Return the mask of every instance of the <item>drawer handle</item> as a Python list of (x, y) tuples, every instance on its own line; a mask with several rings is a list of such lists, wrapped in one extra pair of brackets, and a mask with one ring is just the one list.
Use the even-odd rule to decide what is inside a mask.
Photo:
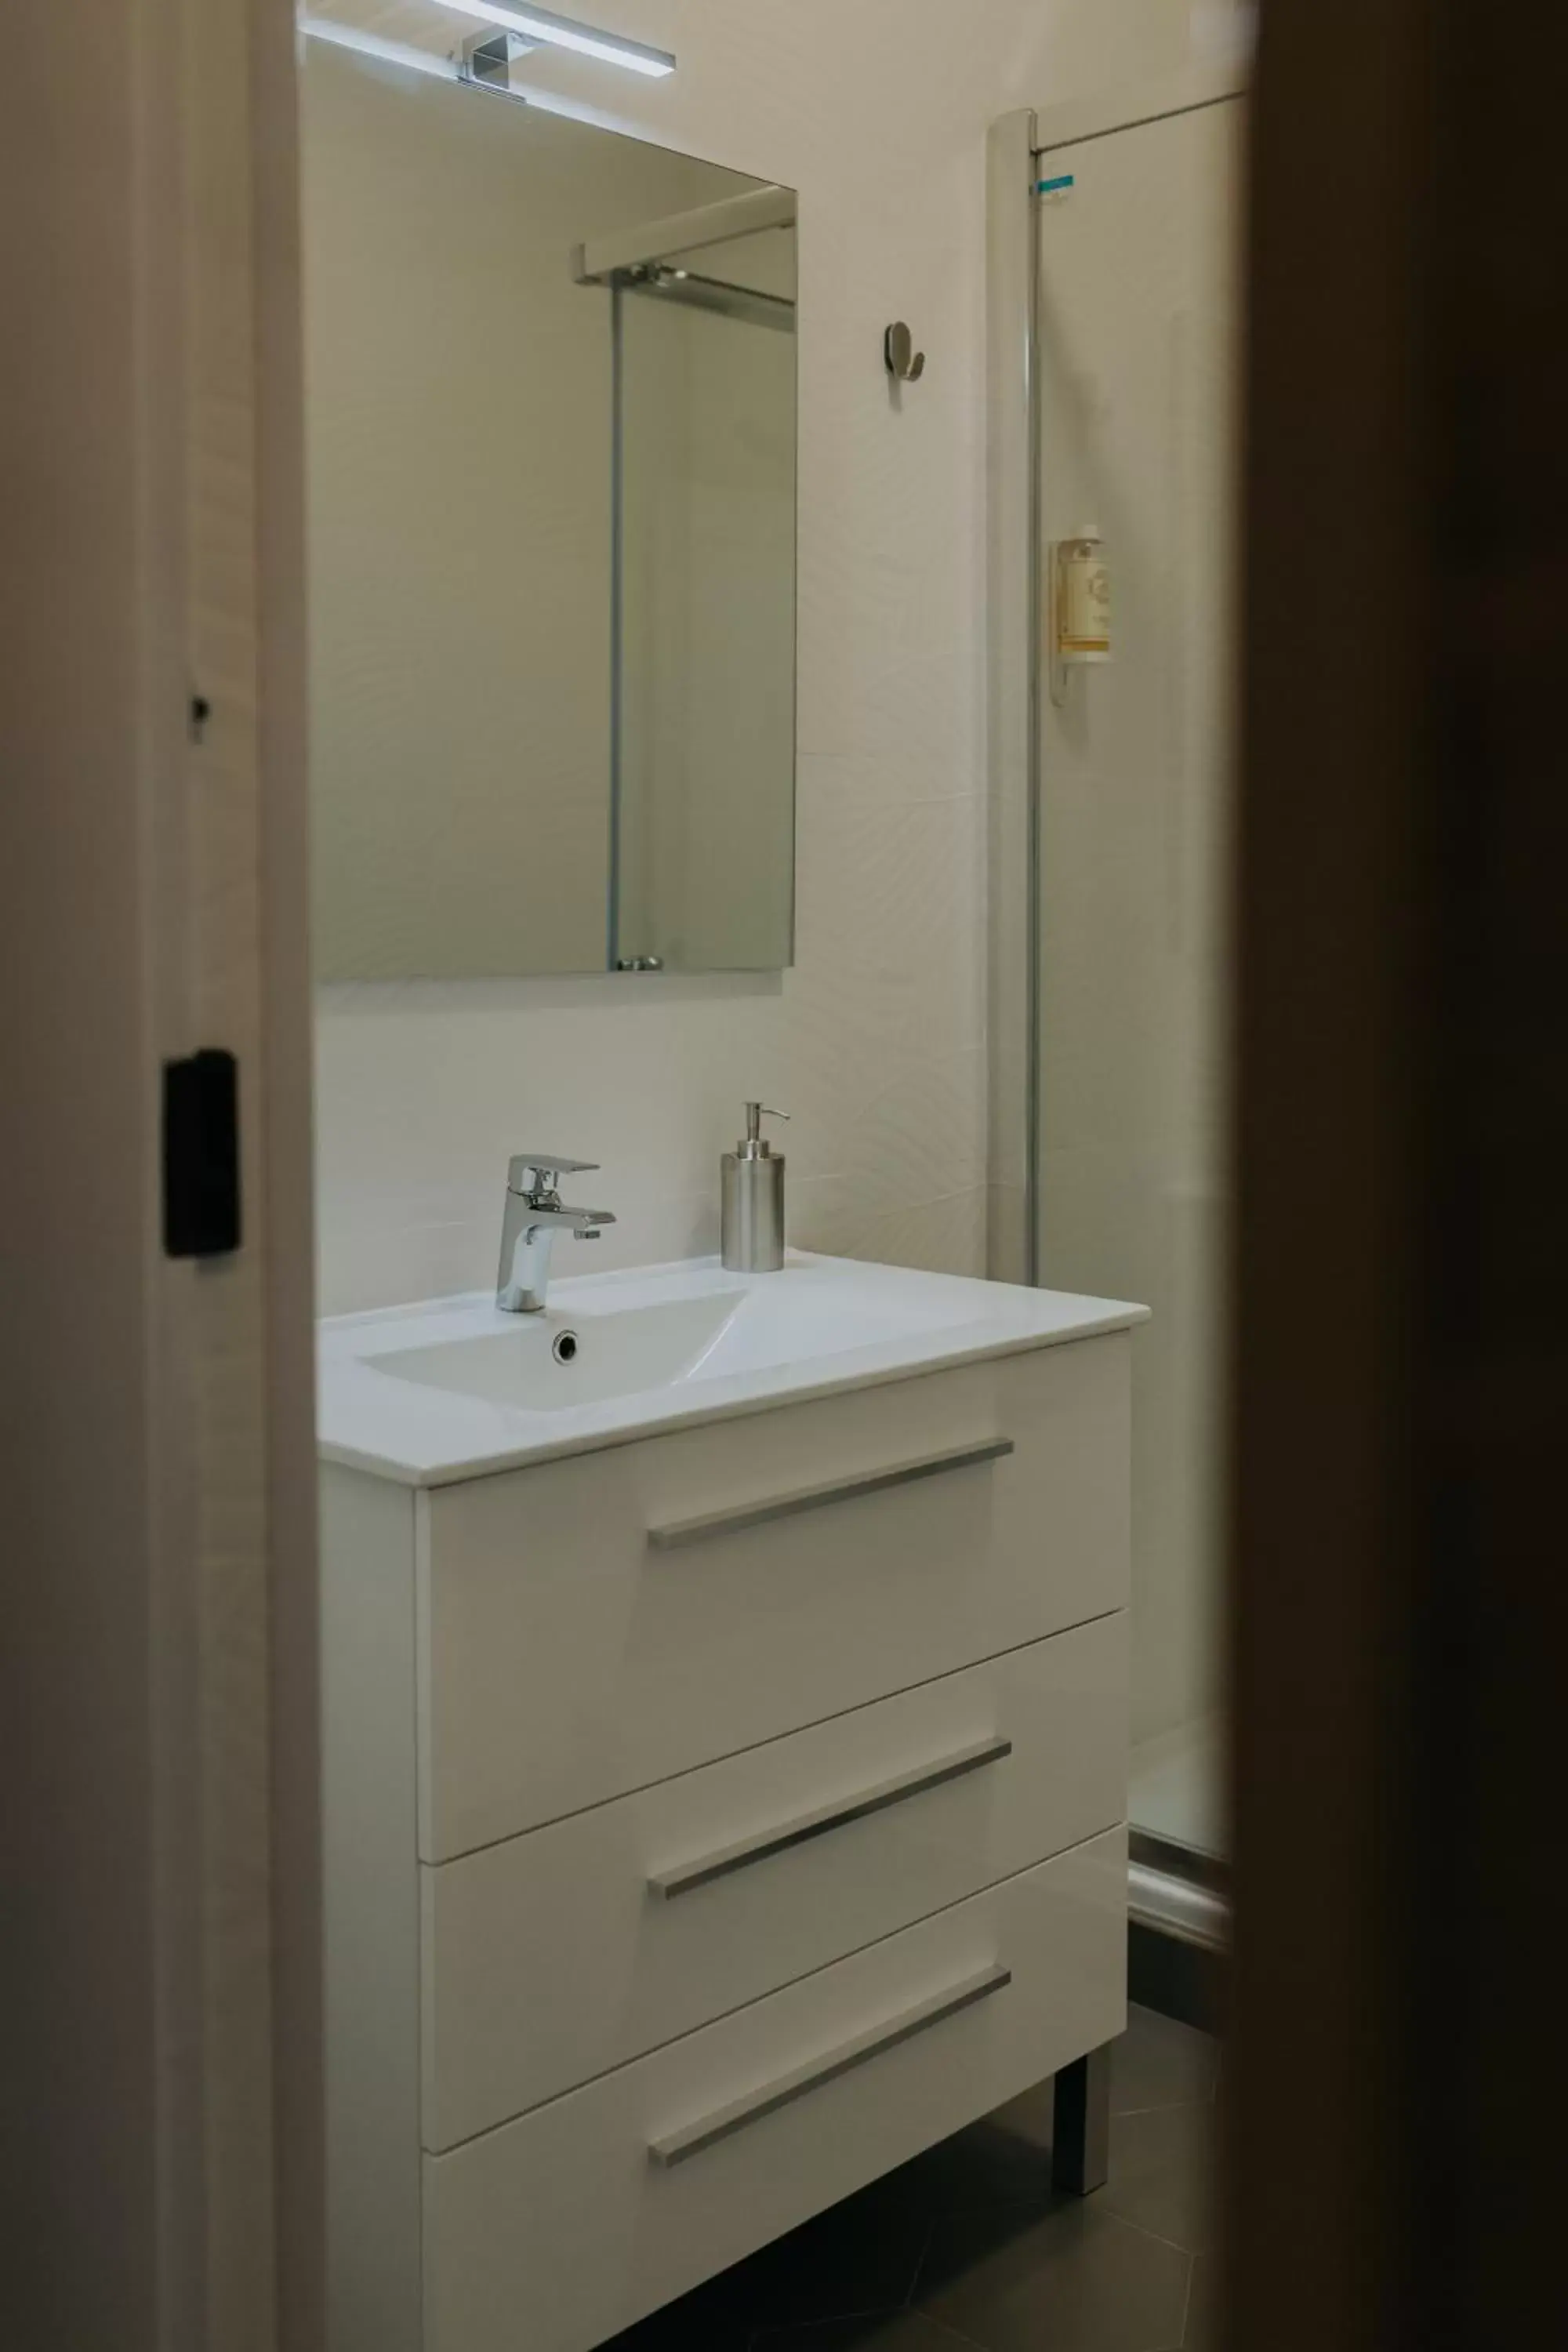
[(994, 1737), (952, 1753), (936, 1762), (890, 1779), (677, 1868), (648, 1877), (648, 1890), (666, 1900), (686, 1894), (763, 1860), (1002, 1760), (1014, 1752), (1011, 1739)]
[(759, 2120), (1003, 1990), (1012, 1979), (1011, 1969), (994, 1965), (811, 2061), (764, 2087), (716, 2110), (690, 2125), (650, 2142), (650, 2159), (668, 2168), (729, 2137)]
[(1000, 1438), (920, 1457), (878, 1470), (774, 1496), (749, 1505), (648, 1529), (647, 1543), (654, 1549), (671, 1550), (720, 1535), (734, 1533), (802, 1513), (1004, 1458), (1015, 1453), (1015, 1442), (1009, 1438)]

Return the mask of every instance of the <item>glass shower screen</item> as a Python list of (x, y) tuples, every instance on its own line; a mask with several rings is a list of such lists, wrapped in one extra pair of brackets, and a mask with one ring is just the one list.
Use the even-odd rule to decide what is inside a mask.
[(1133, 1826), (1204, 1853), (1224, 1852), (1219, 1734), (1222, 1288), (1229, 1209), (1226, 1173), (1228, 959), (1226, 912), (1230, 792), (1239, 146), (1246, 102), (1233, 96), (1048, 151), (1039, 161), (1039, 403), (1042, 577), (1048, 578), (1053, 547), (1091, 523), (1100, 530), (1113, 582), (1114, 649), (1110, 667), (1068, 673), (1058, 702), (1040, 694), (1037, 1240), (1040, 1279), (1050, 1286), (1145, 1301), (1153, 1317), (1134, 1337)]
[(616, 583), (613, 961), (629, 968), (774, 969), (790, 961), (795, 703), (795, 231), (765, 231), (618, 274), (616, 282)]

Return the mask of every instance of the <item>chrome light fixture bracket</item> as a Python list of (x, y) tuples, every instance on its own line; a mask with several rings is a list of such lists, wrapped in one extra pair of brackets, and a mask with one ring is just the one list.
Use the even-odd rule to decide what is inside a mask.
[(517, 35), (530, 46), (552, 46), (654, 78), (665, 78), (674, 71), (677, 62), (673, 54), (558, 14), (530, 0), (438, 0), (437, 4)]
[(526, 102), (527, 93), (512, 85), (511, 73), (514, 63), (535, 50), (540, 45), (513, 31), (501, 30), (472, 35), (464, 41), (458, 55), (458, 74), (465, 82)]

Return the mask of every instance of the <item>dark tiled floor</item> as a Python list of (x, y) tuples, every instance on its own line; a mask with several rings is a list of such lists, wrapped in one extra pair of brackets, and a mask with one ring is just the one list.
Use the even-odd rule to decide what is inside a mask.
[(1051, 2084), (1046, 2084), (781, 2240), (616, 2340), (604, 2352), (1208, 2352), (1212, 2295), (1208, 2195), (1218, 2051), (1210, 2037), (1137, 2009), (1114, 2056), (1111, 2179), (1088, 2200), (1060, 2195), (1050, 2187)]

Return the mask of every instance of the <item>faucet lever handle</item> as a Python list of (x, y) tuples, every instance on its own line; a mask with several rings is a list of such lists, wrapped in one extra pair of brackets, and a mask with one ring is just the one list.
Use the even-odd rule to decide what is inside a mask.
[(513, 1156), (510, 1160), (508, 1182), (509, 1191), (526, 1198), (536, 1193), (554, 1192), (562, 1176), (594, 1171), (600, 1165), (561, 1155), (528, 1152)]

